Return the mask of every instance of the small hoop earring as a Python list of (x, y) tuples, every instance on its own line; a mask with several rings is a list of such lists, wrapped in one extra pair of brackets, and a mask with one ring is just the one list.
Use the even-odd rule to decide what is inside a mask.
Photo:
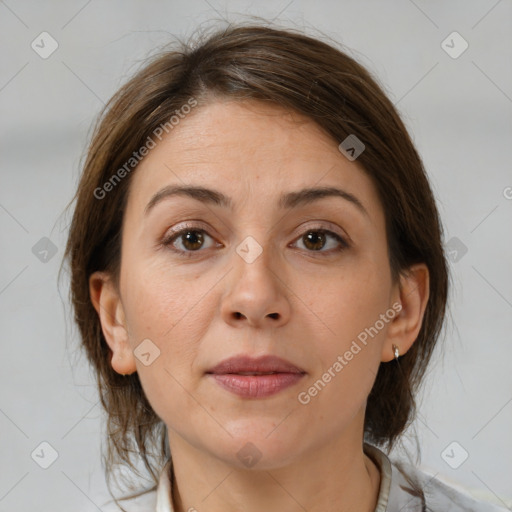
[(397, 361), (400, 356), (399, 350), (398, 346), (393, 344), (392, 347), (394, 354), (395, 361), (396, 359)]

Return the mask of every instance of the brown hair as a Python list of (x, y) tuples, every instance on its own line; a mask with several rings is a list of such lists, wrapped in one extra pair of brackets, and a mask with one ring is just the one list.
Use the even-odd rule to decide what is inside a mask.
[[(238, 24), (215, 32), (195, 42), (180, 43), (178, 48), (161, 52), (148, 63), (113, 96), (98, 119), (75, 197), (76, 203), (65, 254), (71, 269), (71, 299), (83, 346), (96, 374), (102, 404), (107, 413), (108, 450), (106, 472), (109, 477), (115, 463), (125, 463), (135, 470), (131, 462), (132, 443), (153, 478), (156, 487), (160, 467), (169, 455), (165, 427), (153, 410), (143, 391), (137, 373), (124, 377), (113, 371), (110, 362), (111, 352), (103, 336), (100, 322), (89, 296), (88, 278), (96, 270), (110, 272), (118, 285), (121, 231), (131, 173), (127, 171), (110, 188), (107, 199), (98, 198), (98, 192), (133, 156), (173, 114), (193, 98), (200, 107), (215, 98), (252, 99), (268, 102), (297, 112), (315, 121), (338, 144), (353, 133), (366, 147), (357, 160), (376, 186), (385, 214), (390, 268), (394, 281), (414, 263), (426, 263), (430, 274), (429, 299), (419, 335), (409, 351), (398, 360), (381, 364), (367, 403), (364, 432), (367, 441), (390, 449), (415, 415), (414, 399), (444, 322), (449, 279), (442, 241), (442, 230), (434, 198), (422, 162), (394, 106), (369, 72), (346, 53), (331, 45), (291, 29), (272, 28), (259, 24)], [(148, 458), (160, 441), (157, 467), (153, 468)]]

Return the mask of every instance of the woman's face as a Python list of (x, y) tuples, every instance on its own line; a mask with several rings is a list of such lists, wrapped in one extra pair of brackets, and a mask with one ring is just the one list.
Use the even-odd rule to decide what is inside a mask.
[[(245, 464), (240, 454), (258, 454), (264, 467), (276, 467), (323, 446), (331, 439), (361, 440), (366, 401), (381, 361), (390, 359), (386, 338), (399, 294), (390, 277), (383, 211), (373, 184), (355, 161), (350, 161), (338, 150), (338, 145), (310, 120), (255, 101), (246, 103), (219, 101), (197, 109), (177, 125), (143, 160), (132, 177), (123, 227), (120, 296), (131, 360), (153, 409), (168, 427), (171, 447), (183, 443), (235, 465)], [(274, 367), (274, 375), (239, 375), (248, 369), (234, 365), (217, 374), (208, 373), (219, 363), (236, 356), (276, 356), (290, 363), (294, 368)], [(168, 187), (202, 188), (207, 191), (159, 194)], [(326, 194), (306, 191), (318, 189), (330, 189)]]

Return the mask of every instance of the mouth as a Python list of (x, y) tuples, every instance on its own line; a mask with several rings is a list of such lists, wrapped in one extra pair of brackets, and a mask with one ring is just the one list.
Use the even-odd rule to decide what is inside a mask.
[(205, 373), (224, 389), (242, 398), (262, 398), (274, 395), (285, 389), (298, 383), (306, 374), (303, 369), (283, 359), (268, 355), (257, 358), (253, 358), (249, 356), (237, 356), (225, 360)]
[(210, 374), (229, 374), (252, 375), (259, 375), (279, 373), (306, 373), (303, 369), (280, 357), (269, 355), (261, 356), (256, 358), (246, 355), (241, 355), (228, 358), (224, 360), (206, 372)]
[(278, 373), (283, 373), (281, 372), (238, 372), (235, 374), (240, 375), (247, 375), (245, 376), (254, 375), (270, 375)]

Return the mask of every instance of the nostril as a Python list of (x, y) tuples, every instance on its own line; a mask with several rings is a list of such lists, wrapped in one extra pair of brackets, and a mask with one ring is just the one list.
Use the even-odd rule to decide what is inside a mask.
[[(244, 316), (242, 313), (238, 312), (234, 312), (232, 316), (236, 319), (240, 319), (245, 317)], [(279, 313), (271, 313), (266, 316), (273, 318), (274, 319), (278, 319), (279, 317)]]

